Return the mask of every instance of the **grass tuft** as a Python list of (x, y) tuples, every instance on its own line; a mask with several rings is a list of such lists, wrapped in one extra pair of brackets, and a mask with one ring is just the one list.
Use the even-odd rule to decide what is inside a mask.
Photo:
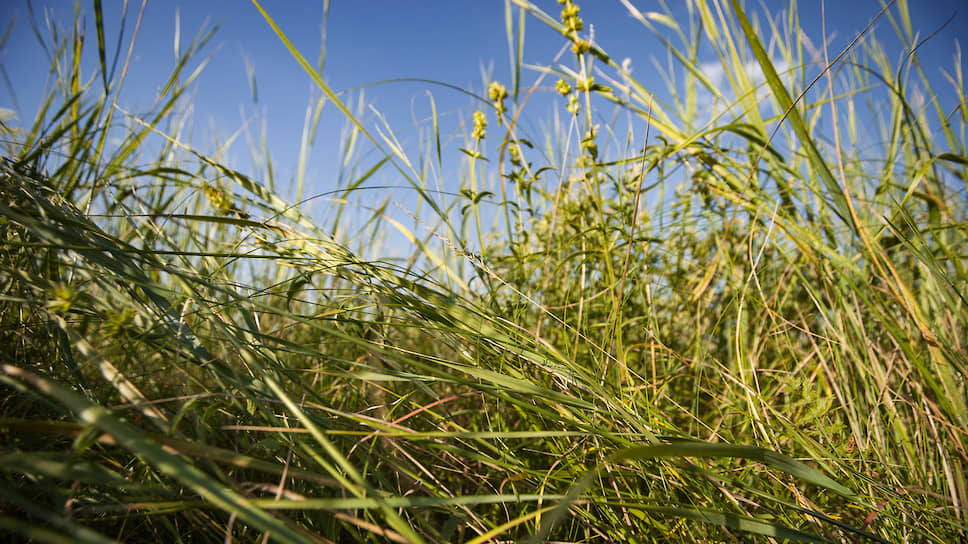
[[(332, 103), (347, 120), (338, 192), (329, 225), (276, 190), (271, 158), (253, 162), (265, 175), (244, 172), (186, 139), (188, 93), (207, 61), (194, 61), (213, 31), (201, 31), (181, 53), (154, 106), (136, 116), (118, 104), (128, 60), (120, 35), (111, 59), (102, 3), (95, 0), (97, 77), (82, 78), (83, 33), (79, 21), (42, 39), (56, 78), (29, 128), (2, 125), (4, 146), (0, 175), (0, 399), (0, 529), (36, 541), (506, 542), (789, 541), (955, 542), (968, 539), (968, 299), (964, 86), (959, 69), (948, 75), (955, 93), (936, 91), (919, 65), (906, 2), (884, 8), (910, 55), (895, 67), (872, 35), (835, 54), (802, 38), (795, 10), (759, 21), (736, 2), (689, 1), (687, 14), (628, 12), (668, 48), (667, 89), (654, 89), (594, 42), (576, 1), (563, 0), (559, 19), (526, 0), (504, 3), (511, 83), (492, 81), (466, 94), (475, 101), (458, 135), (445, 135), (436, 102), (415, 155), (385, 122), (369, 128), (360, 102), (330, 88), (316, 67), (296, 49), (258, 1), (252, 3), (328, 100), (308, 104), (295, 192), (302, 200), (306, 161), (323, 103)], [(522, 65), (526, 19), (560, 31), (566, 46), (546, 67)], [(421, 207), (402, 221), (392, 200), (372, 204), (370, 185), (386, 171), (405, 180)], [(539, 130), (524, 112), (545, 89), (556, 109)], [(455, 164), (460, 186), (439, 191), (435, 177)], [(404, 256), (379, 254), (387, 237), (408, 243)], [(714, 56), (724, 76), (717, 82), (698, 52)]]

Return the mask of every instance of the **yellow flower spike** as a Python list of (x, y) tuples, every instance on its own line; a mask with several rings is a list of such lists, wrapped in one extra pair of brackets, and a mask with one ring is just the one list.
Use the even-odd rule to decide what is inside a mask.
[(568, 2), (562, 10), (561, 15), (563, 22), (567, 22), (567, 20), (572, 18), (576, 16), (580, 10), (578, 6), (570, 2)]
[(567, 111), (573, 115), (577, 115), (580, 110), (581, 106), (577, 95), (573, 94), (574, 95), (569, 96), (569, 102), (567, 107)]
[(486, 132), (487, 120), (485, 114), (479, 110), (474, 112), (473, 118), (474, 120), (474, 128), (471, 136), (476, 140), (480, 140), (486, 137)]
[(488, 91), (489, 97), (498, 113), (498, 120), (500, 125), (501, 119), (500, 115), (506, 111), (505, 103), (504, 103), (507, 96), (507, 90), (500, 82), (492, 82), (489, 86)]
[(520, 151), (517, 145), (512, 145), (509, 147), (510, 159), (511, 163), (516, 166), (521, 166), (522, 162)]
[(570, 0), (565, 0), (561, 15), (561, 20), (566, 29), (566, 35), (573, 39), (577, 39), (576, 33), (583, 29), (583, 21), (578, 16), (580, 8)]

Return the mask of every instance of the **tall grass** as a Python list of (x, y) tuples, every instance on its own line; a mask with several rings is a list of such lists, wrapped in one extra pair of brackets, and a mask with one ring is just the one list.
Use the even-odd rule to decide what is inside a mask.
[[(6, 122), (0, 180), (2, 384), (0, 529), (41, 542), (133, 540), (330, 542), (647, 541), (952, 542), (968, 538), (968, 408), (965, 97), (961, 71), (953, 71), (954, 94), (937, 92), (914, 54), (893, 66), (874, 37), (866, 35), (841, 56), (802, 37), (795, 9), (757, 22), (736, 2), (690, 0), (685, 19), (628, 8), (645, 29), (660, 36), (675, 62), (660, 93), (595, 44), (571, 0), (556, 18), (527, 0), (506, 3), (512, 77), (471, 92), (483, 100), (457, 160), (445, 151), (436, 114), (420, 157), (414, 157), (386, 130), (368, 128), (347, 96), (334, 91), (256, 1), (256, 7), (347, 123), (347, 164), (360, 140), (373, 147), (335, 202), (336, 226), (324, 226), (272, 187), (186, 142), (182, 104), (204, 63), (192, 60), (211, 35), (204, 32), (185, 48), (152, 110), (134, 116), (118, 104), (127, 63), (122, 42), (108, 43), (100, 2), (94, 3), (98, 65), (94, 79), (81, 72), (81, 24), (51, 33), (46, 43), (56, 79), (32, 125), (19, 131)], [(413, 244), (410, 258), (383, 258), (351, 250), (342, 215), (371, 178), (385, 170), (408, 181), (423, 208), (409, 228), (380, 204), (363, 222)], [(529, 83), (522, 55), (526, 20), (557, 28), (570, 48)], [(522, 129), (530, 98), (554, 87), (560, 107), (540, 134)], [(461, 188), (437, 193), (423, 161), (461, 164)], [(887, 9), (905, 48), (915, 47), (907, 4)], [(715, 54), (726, 80), (715, 82), (699, 51)]]

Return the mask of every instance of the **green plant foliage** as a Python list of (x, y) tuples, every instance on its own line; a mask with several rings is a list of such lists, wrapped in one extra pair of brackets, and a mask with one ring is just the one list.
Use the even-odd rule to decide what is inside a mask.
[[(193, 60), (212, 32), (201, 32), (183, 51), (153, 108), (135, 116), (115, 104), (122, 82), (113, 71), (101, 4), (94, 1), (98, 78), (81, 78), (82, 33), (55, 31), (46, 44), (59, 75), (31, 126), (17, 131), (5, 121), (0, 183), (0, 531), (36, 541), (527, 542), (854, 542), (956, 542), (968, 539), (968, 279), (964, 84), (956, 80), (957, 108), (941, 103), (913, 54), (905, 67), (892, 66), (873, 37), (841, 55), (806, 51), (793, 9), (781, 20), (751, 18), (739, 2), (689, 1), (685, 18), (627, 8), (645, 29), (658, 35), (677, 64), (667, 76), (669, 104), (595, 43), (575, 1), (564, 0), (558, 19), (526, 0), (505, 2), (512, 76), (474, 91), (460, 154), (444, 153), (436, 109), (419, 157), (410, 156), (389, 127), (368, 131), (351, 99), (333, 91), (258, 2), (252, 1), (293, 56), (347, 121), (343, 185), (329, 227), (275, 190), (272, 176), (241, 172), (187, 140), (181, 105), (204, 64)], [(422, 204), (412, 228), (393, 218), (383, 201), (361, 220), (369, 253), (352, 246), (349, 208), (371, 178), (386, 169), (406, 180)], [(531, 90), (522, 75), (526, 18), (560, 31), (568, 59), (542, 68)], [(518, 125), (531, 93), (547, 80), (559, 110), (541, 134)], [(425, 162), (460, 164), (460, 188), (450, 193), (434, 193)], [(378, 254), (386, 227), (412, 246), (408, 259)], [(697, 52), (713, 51), (727, 80), (714, 85)], [(858, 132), (860, 112), (885, 134), (873, 149)], [(884, 15), (910, 28), (906, 2)], [(377, 152), (357, 160), (357, 140), (367, 140)], [(915, 90), (934, 106), (917, 110), (909, 100)], [(307, 147), (303, 146), (297, 190), (301, 198)], [(310, 104), (306, 119), (319, 119), (321, 104)]]

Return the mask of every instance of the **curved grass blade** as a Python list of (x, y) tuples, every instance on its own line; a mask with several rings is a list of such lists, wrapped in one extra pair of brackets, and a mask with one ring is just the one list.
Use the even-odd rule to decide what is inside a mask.
[(79, 420), (92, 425), (114, 437), (120, 445), (142, 458), (158, 471), (174, 479), (215, 506), (238, 517), (262, 531), (271, 531), (274, 537), (281, 542), (302, 544), (306, 539), (281, 520), (256, 507), (247, 499), (208, 476), (193, 464), (176, 455), (165, 450), (162, 446), (147, 438), (139, 428), (113, 415), (104, 407), (94, 403), (68, 388), (16, 366), (4, 364), (0, 369), (10, 379), (29, 386), (60, 403), (75, 413)]
[[(711, 458), (730, 458), (754, 460), (777, 469), (804, 481), (830, 490), (848, 499), (858, 500), (856, 493), (809, 466), (784, 455), (760, 447), (699, 442), (684, 441), (627, 448), (614, 453), (604, 462), (580, 478), (569, 491), (568, 496), (543, 522), (540, 530), (530, 542), (541, 542), (545, 540), (553, 527), (563, 519), (571, 506), (613, 462), (647, 460), (669, 458), (678, 459), (690, 457)], [(765, 531), (777, 531), (782, 527), (771, 524), (740, 522), (740, 518), (736, 515), (719, 512), (707, 515), (694, 510), (671, 508), (670, 513), (683, 514), (683, 517), (763, 534), (774, 534)], [(803, 533), (802, 538), (819, 538)], [(794, 529), (789, 529), (791, 535), (800, 533)], [(826, 542), (822, 540), (803, 540), (809, 542)]]

